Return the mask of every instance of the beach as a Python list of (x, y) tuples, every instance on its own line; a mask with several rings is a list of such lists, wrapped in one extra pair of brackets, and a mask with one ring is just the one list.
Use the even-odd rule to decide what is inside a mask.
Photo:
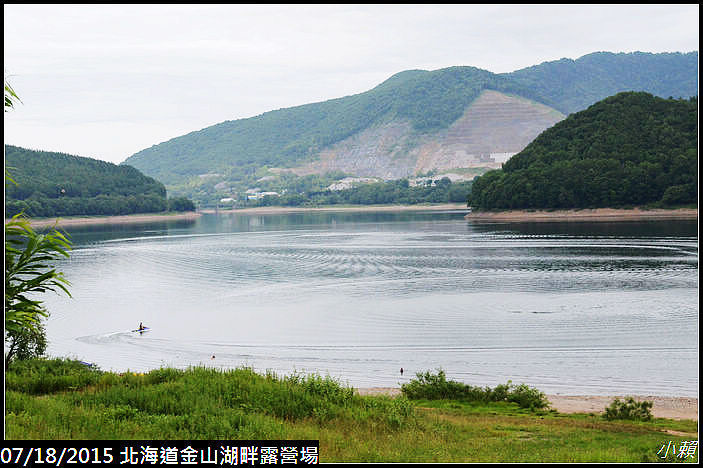
[[(90, 225), (119, 224), (142, 223), (177, 220), (194, 220), (202, 215), (197, 212), (184, 212), (182, 213), (173, 213), (159, 214), (155, 213), (113, 216), (96, 216), (74, 217), (44, 218), (29, 218), (31, 227), (35, 228), (50, 227), (55, 226), (60, 227)], [(5, 219), (5, 223), (9, 222), (9, 219)]]
[(413, 211), (467, 211), (465, 219), (474, 222), (512, 222), (629, 221), (689, 219), (697, 219), (697, 209), (686, 208), (673, 210), (657, 209), (646, 210), (640, 209), (614, 209), (608, 208), (573, 210), (535, 211), (517, 210), (497, 212), (470, 212), (464, 203), (446, 203), (440, 204), (397, 205), (334, 205), (318, 207), (291, 207), (273, 206), (223, 210), (204, 209), (197, 212), (191, 212), (167, 214), (140, 214), (116, 216), (94, 216), (30, 219), (31, 227), (43, 227), (52, 226), (58, 221), (58, 226), (142, 223), (169, 220), (192, 220), (204, 214), (237, 215), (266, 215), (292, 213), (327, 212), (390, 212)]
[[(690, 397), (637, 396), (632, 396), (638, 401), (648, 400), (653, 402), (652, 413), (654, 417), (674, 419), (685, 419), (698, 420), (698, 398)], [(606, 407), (610, 405), (615, 398), (625, 399), (625, 396), (588, 396), (546, 395), (552, 408), (561, 413), (603, 413)], [(400, 388), (380, 387), (374, 388), (362, 388), (356, 389), (358, 394), (375, 396), (379, 395), (398, 396), (401, 392)]]
[(600, 208), (596, 209), (566, 210), (543, 211), (539, 210), (530, 211), (524, 210), (517, 210), (494, 212), (469, 212), (465, 217), (468, 221), (483, 222), (549, 222), (608, 221), (635, 221), (660, 220), (697, 219), (697, 209), (686, 208), (678, 209), (657, 209), (645, 210), (640, 208), (628, 209)]

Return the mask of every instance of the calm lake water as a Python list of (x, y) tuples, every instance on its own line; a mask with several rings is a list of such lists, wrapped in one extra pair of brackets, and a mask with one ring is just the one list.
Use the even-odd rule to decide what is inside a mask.
[[(463, 219), (463, 212), (325, 213), (269, 215), (205, 215), (196, 221), (69, 228), (75, 250), (60, 266), (71, 283), (72, 299), (51, 293), (44, 296), (51, 315), (47, 324), (50, 355), (72, 357), (95, 363), (104, 370), (144, 372), (162, 366), (183, 367), (201, 365), (227, 368), (249, 366), (261, 372), (327, 374), (355, 387), (399, 386), (422, 371), (444, 369), (448, 378), (482, 386), (512, 381), (532, 385), (547, 393), (618, 395), (624, 394), (698, 396), (698, 254), (696, 221), (593, 223), (473, 224)], [(143, 334), (131, 332), (142, 322), (153, 329)]]

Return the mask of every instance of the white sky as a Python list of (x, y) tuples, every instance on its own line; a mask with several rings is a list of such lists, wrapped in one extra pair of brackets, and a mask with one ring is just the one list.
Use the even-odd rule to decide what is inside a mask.
[(4, 5), (4, 74), (23, 102), (4, 115), (5, 144), (91, 157), (119, 163), (135, 152), (172, 138), (224, 121), (251, 117), (267, 111), (331, 99), (367, 91), (399, 71), (411, 69), (433, 70), (450, 66), (467, 65), (501, 73), (565, 57), (574, 59), (592, 52), (687, 52), (699, 50), (699, 5), (231, 5)]

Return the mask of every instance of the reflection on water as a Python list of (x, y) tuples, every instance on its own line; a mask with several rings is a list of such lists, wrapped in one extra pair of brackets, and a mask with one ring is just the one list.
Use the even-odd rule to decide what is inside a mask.
[[(161, 366), (185, 367), (192, 365), (235, 367), (244, 365), (285, 374), (296, 371), (329, 374), (355, 386), (397, 386), (422, 371), (443, 368), (449, 377), (475, 385), (526, 382), (548, 392), (579, 394), (648, 394), (697, 395), (698, 250), (696, 222), (473, 224), (463, 220), (463, 212), (344, 213), (320, 212), (279, 215), (206, 215), (195, 221), (76, 228), (69, 231), (76, 246), (71, 258), (60, 265), (72, 284), (73, 299), (51, 294), (46, 297), (51, 316), (47, 327), (50, 354), (79, 357), (105, 369), (142, 371)], [(153, 328), (148, 334), (130, 333), (140, 321)]]

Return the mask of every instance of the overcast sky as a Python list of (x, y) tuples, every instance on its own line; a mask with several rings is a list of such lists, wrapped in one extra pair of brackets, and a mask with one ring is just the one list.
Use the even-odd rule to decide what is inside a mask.
[(399, 71), (411, 69), (433, 70), (450, 66), (467, 65), (501, 73), (565, 57), (574, 59), (595, 51), (626, 52), (691, 52), (699, 49), (699, 5), (291, 5), (4, 5), (4, 74), (23, 102), (4, 116), (5, 143), (28, 148), (62, 152), (119, 163), (144, 148), (223, 121), (251, 117), (267, 111), (331, 99), (367, 91)]

